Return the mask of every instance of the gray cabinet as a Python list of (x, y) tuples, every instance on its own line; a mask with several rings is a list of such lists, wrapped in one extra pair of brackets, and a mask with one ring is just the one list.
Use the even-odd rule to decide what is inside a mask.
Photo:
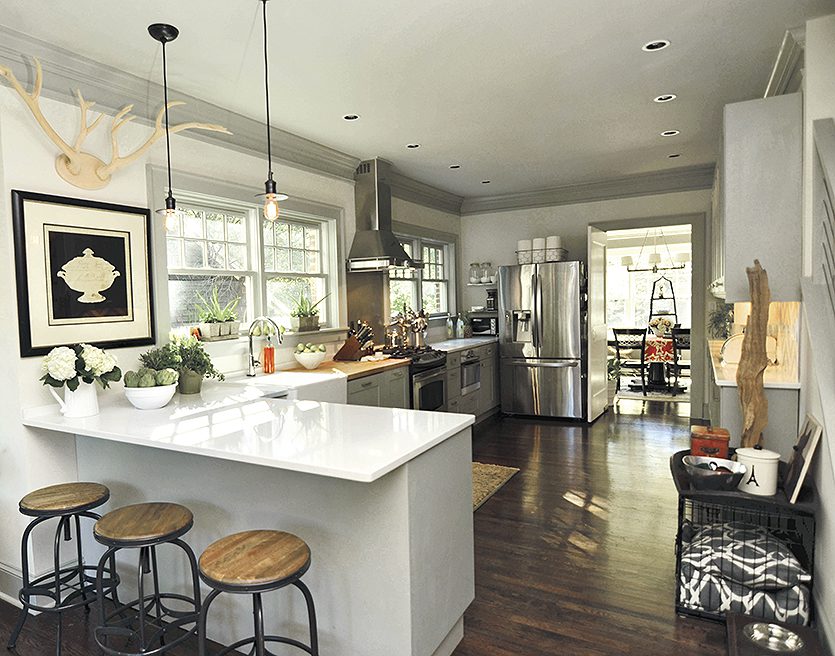
[(481, 386), (478, 397), (478, 413), (479, 415), (489, 411), (499, 405), (499, 398), (497, 382), (497, 367), (494, 359), (481, 360)]
[(408, 367), (403, 366), (386, 372), (378, 376), (382, 376), (383, 380), (383, 385), (381, 393), (381, 404), (383, 407), (396, 408), (410, 408), (410, 403)]
[(347, 404), (397, 408), (410, 408), (408, 367), (404, 366), (349, 381), (347, 385)]
[(348, 381), (347, 398), (348, 404), (354, 405), (377, 406), (381, 406), (381, 388), (380, 384), (381, 374), (367, 376), (356, 380)]
[(750, 301), (745, 270), (757, 258), (768, 273), (772, 301), (800, 301), (801, 250), (803, 112), (801, 94), (797, 93), (726, 105), (724, 112), (724, 143), (720, 182), (722, 191), (719, 210), (724, 234), (713, 234), (714, 243), (724, 247), (724, 267), (726, 302)]

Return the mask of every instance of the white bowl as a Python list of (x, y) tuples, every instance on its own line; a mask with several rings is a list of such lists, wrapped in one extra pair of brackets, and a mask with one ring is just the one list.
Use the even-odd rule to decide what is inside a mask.
[(311, 370), (317, 368), (325, 359), (327, 354), (325, 352), (305, 353), (294, 353), (294, 356), (297, 362), (307, 369)]
[(176, 382), (175, 384), (151, 387), (125, 387), (124, 391), (127, 398), (134, 407), (141, 410), (159, 409), (167, 405), (172, 398), (177, 388)]

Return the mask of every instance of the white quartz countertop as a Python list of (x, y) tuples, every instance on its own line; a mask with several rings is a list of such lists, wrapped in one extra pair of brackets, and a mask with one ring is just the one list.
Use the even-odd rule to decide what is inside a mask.
[[(723, 341), (719, 340), (708, 340), (708, 344), (715, 383), (720, 387), (737, 387), (736, 376), (738, 366), (735, 364), (725, 363), (719, 355)], [(764, 372), (763, 385), (765, 389), (786, 389), (797, 390), (801, 388), (797, 375), (796, 368), (786, 367), (768, 366)]]
[(454, 339), (431, 343), (430, 345), (432, 348), (450, 353), (478, 347), (498, 342), (498, 337), (494, 336), (488, 336), (486, 337), (478, 337)]
[(64, 418), (54, 404), (25, 410), (22, 421), (26, 426), (161, 449), (249, 463), (276, 468), (362, 482), (373, 482), (474, 423), (474, 417), (469, 415), (266, 398), (265, 389), (243, 384), (239, 386), (206, 382), (201, 395), (183, 396), (177, 394), (169, 405), (159, 410), (138, 410), (131, 406), (118, 387), (99, 394), (100, 414), (86, 418)]

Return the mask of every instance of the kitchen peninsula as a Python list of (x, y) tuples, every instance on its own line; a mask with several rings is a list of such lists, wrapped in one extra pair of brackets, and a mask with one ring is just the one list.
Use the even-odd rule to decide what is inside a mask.
[[(53, 431), (55, 439), (75, 439), (78, 480), (97, 480), (112, 490), (109, 509), (136, 502), (165, 500), (183, 503), (194, 512), (195, 525), (186, 538), (198, 553), (214, 540), (232, 532), (256, 528), (276, 528), (300, 535), (312, 548), (312, 566), (305, 578), (316, 600), (321, 653), (343, 656), (447, 656), (463, 636), (463, 613), (474, 597), (471, 486), (471, 416), (269, 398), (252, 385), (207, 384), (201, 397), (177, 397), (166, 409), (137, 412), (116, 392), (102, 393), (100, 415), (83, 419), (65, 419), (53, 405), (24, 412), (23, 424), (35, 429)], [(236, 636), (244, 635), (252, 621), (246, 601), (227, 594), (217, 602), (218, 621), (209, 637), (228, 644)], [(301, 632), (306, 625), (303, 602), (288, 591), (268, 611), (270, 620)], [(185, 586), (185, 573), (172, 564), (161, 580)]]

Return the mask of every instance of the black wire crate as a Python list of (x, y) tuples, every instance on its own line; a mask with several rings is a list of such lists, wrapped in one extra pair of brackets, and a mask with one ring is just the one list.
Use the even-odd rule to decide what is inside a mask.
[(724, 493), (720, 496), (679, 494), (679, 521), (676, 543), (676, 609), (679, 613), (720, 620), (728, 613), (737, 613), (793, 624), (808, 625), (812, 618), (812, 589), (814, 570), (815, 517), (807, 509), (741, 493)]

